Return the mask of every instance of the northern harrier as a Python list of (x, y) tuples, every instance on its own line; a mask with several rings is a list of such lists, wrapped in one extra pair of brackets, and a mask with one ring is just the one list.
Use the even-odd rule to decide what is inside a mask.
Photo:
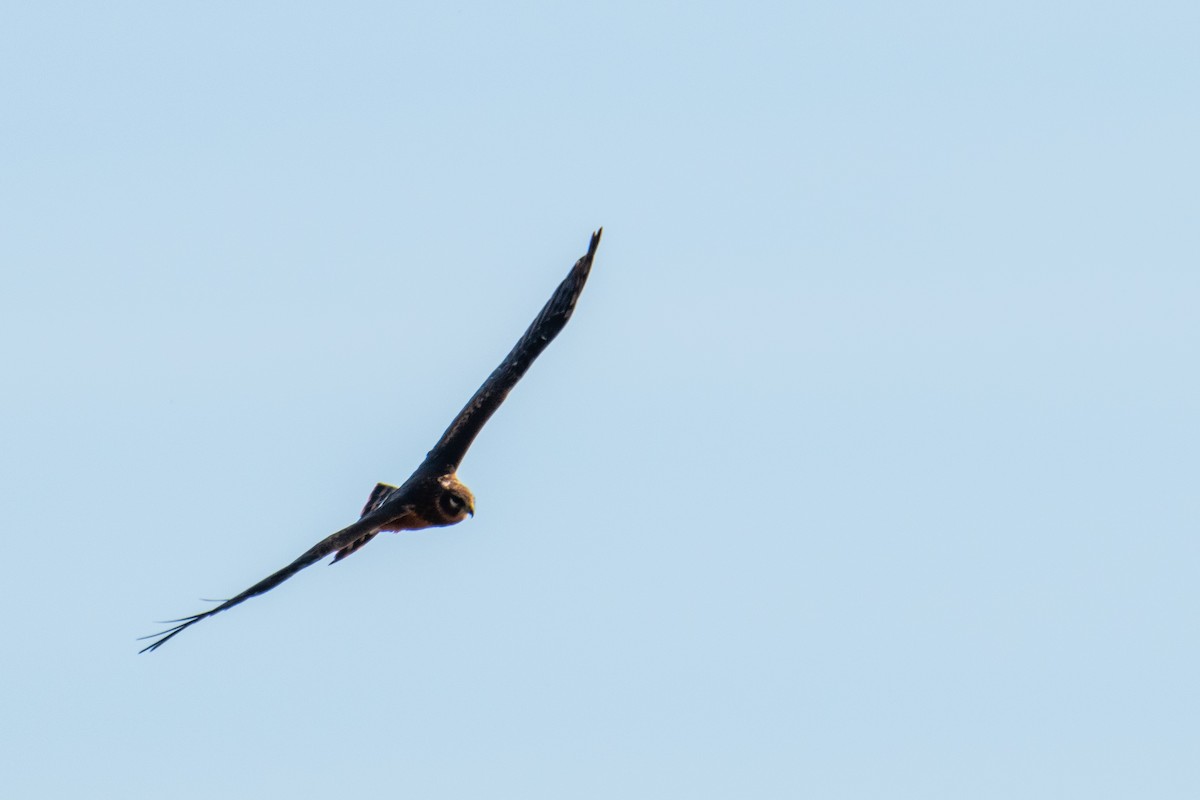
[(195, 623), (270, 590), (330, 554), (337, 554), (331, 563), (341, 560), (366, 544), (381, 531), (391, 532), (452, 525), (475, 513), (474, 496), (456, 477), (457, 468), (477, 434), (538, 356), (565, 326), (585, 285), (603, 229), (593, 233), (587, 253), (579, 259), (514, 348), (474, 394), (423, 461), (400, 487), (379, 483), (370, 494), (359, 520), (319, 542), (290, 564), (232, 598), (203, 613), (173, 621), (174, 627), (142, 639), (156, 639), (140, 652), (153, 651)]

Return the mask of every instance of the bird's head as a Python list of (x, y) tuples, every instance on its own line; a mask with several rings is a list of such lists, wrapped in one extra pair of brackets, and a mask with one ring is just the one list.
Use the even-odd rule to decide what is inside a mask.
[(444, 524), (452, 524), (463, 521), (468, 515), (473, 516), (475, 509), (474, 497), (470, 490), (452, 474), (437, 479), (441, 489), (436, 499), (437, 510), (446, 520)]

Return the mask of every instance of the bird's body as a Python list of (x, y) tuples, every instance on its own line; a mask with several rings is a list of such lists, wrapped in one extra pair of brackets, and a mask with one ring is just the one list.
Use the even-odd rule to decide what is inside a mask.
[(358, 520), (319, 542), (287, 566), (234, 597), (205, 612), (174, 621), (177, 625), (148, 638), (156, 639), (140, 652), (152, 651), (197, 622), (272, 589), (305, 568), (333, 553), (335, 563), (360, 549), (382, 531), (394, 532), (452, 525), (475, 513), (474, 495), (457, 479), (457, 467), (480, 430), (532, 363), (564, 327), (587, 280), (602, 230), (598, 230), (592, 237), (587, 254), (578, 261), (511, 352), (470, 399), (417, 469), (400, 487), (380, 483), (372, 490)]

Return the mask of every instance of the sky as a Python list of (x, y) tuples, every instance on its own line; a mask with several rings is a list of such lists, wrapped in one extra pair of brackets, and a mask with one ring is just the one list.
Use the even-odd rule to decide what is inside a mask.
[[(0, 14), (0, 505), (7, 527), (0, 651), (5, 794), (23, 798), (896, 798), (1194, 798), (1200, 793), (1200, 588), (1200, 377), (1200, 104), (1200, 6), (1190, 2), (929, 2), (557, 3), (9, 3)], [(458, 474), (477, 496), (477, 516), (455, 527), (381, 537), (337, 566), (315, 565), (269, 593), (197, 625), (150, 655), (135, 639), (244, 589), (354, 519), (376, 481), (401, 483), (521, 333), (601, 225), (605, 235), (576, 314), (479, 436)]]

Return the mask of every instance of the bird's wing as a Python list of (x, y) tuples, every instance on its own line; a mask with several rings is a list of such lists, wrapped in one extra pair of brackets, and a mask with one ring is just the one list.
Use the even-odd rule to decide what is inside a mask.
[(428, 455), (419, 469), (434, 474), (449, 474), (455, 471), (478, 433), (534, 361), (565, 326), (585, 285), (602, 232), (602, 227), (592, 235), (587, 253), (579, 259), (513, 349), (476, 392), (454, 420)]
[(264, 593), (274, 588), (307, 567), (319, 561), (326, 556), (349, 547), (353, 550), (373, 537), (382, 523), (380, 519), (368, 519), (364, 518), (322, 540), (290, 564), (232, 598), (205, 612), (169, 622), (178, 624), (166, 630), (143, 638), (156, 640), (138, 652), (153, 651), (187, 628), (200, 621), (239, 604), (247, 599)]

